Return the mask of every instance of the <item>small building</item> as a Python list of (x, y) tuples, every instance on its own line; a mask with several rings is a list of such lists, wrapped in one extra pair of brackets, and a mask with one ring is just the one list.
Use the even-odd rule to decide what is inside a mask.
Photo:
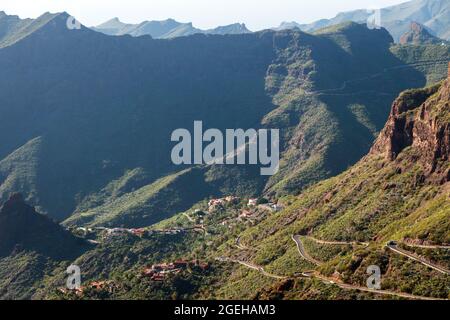
[(229, 203), (235, 203), (239, 202), (240, 199), (238, 197), (232, 196), (227, 196), (226, 198), (225, 196), (225, 201)]
[(138, 228), (140, 229), (131, 229), (130, 231), (133, 235), (141, 237), (145, 235), (146, 234), (146, 230), (142, 228)]
[(252, 212), (251, 212), (248, 210), (243, 210), (239, 216), (241, 218), (247, 218), (251, 216), (252, 216)]
[(164, 281), (165, 279), (165, 275), (161, 274), (154, 274), (150, 279), (150, 280), (160, 282), (160, 281)]

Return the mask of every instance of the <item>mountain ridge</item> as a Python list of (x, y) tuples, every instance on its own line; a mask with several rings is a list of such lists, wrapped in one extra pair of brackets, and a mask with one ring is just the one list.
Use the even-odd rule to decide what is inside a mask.
[[(224, 280), (220, 290), (228, 298), (244, 295), (248, 299), (267, 295), (292, 299), (310, 299), (317, 296), (328, 300), (330, 296), (354, 299), (354, 294), (340, 292), (331, 288), (318, 288), (301, 280), (291, 280), (304, 289), (299, 290), (293, 285), (282, 286), (294, 275), (313, 269), (319, 274), (337, 283), (366, 288), (367, 268), (371, 265), (379, 266), (383, 277), (382, 290), (448, 299), (449, 277), (415, 262), (411, 263), (386, 247), (390, 242), (400, 246), (404, 243), (426, 243), (432, 245), (449, 244), (450, 198), (450, 148), (450, 78), (437, 85), (421, 89), (409, 90), (401, 94), (392, 105), (391, 115), (370, 152), (356, 164), (338, 176), (320, 182), (303, 191), (299, 196), (282, 199), (285, 209), (239, 234), (239, 241), (251, 247), (253, 251), (239, 250), (223, 244), (221, 254), (259, 266), (270, 273), (285, 276), (287, 280), (274, 283), (244, 272), (234, 276), (230, 281)], [(432, 259), (441, 265), (448, 265), (448, 257), (445, 253), (429, 252), (420, 250), (422, 259)], [(309, 260), (302, 257), (292, 240), (294, 235), (300, 240), (310, 256)], [(391, 151), (391, 145), (404, 145), (393, 155)], [(250, 289), (244, 286), (250, 281), (259, 282)], [(413, 268), (416, 276), (413, 280), (408, 275)], [(407, 251), (413, 251), (415, 246), (408, 246)]]
[[(375, 78), (369, 76), (403, 63), (391, 50), (392, 39), (386, 30), (371, 30), (359, 24), (347, 24), (317, 35), (293, 31), (270, 31), (225, 37), (214, 35), (196, 35), (169, 40), (158, 40), (147, 37), (112, 37), (85, 28), (69, 30), (66, 25), (68, 14), (53, 19), (37, 32), (12, 45), (0, 50), (0, 64), (4, 71), (0, 76), (0, 87), (4, 87), (0, 128), (5, 133), (0, 136), (0, 197), (4, 199), (11, 191), (22, 191), (29, 202), (61, 222), (74, 213), (97, 212), (99, 220), (104, 207), (86, 208), (83, 203), (98, 204), (104, 196), (102, 191), (113, 181), (121, 179), (127, 171), (144, 168), (147, 187), (159, 179), (187, 169), (173, 166), (170, 162), (170, 132), (176, 128), (188, 127), (198, 118), (206, 119), (206, 125), (214, 128), (243, 127), (283, 128), (281, 171), (268, 181), (256, 175), (254, 168), (211, 168), (204, 170), (205, 187), (214, 184), (213, 192), (204, 196), (217, 196), (217, 191), (229, 193), (233, 185), (242, 195), (251, 196), (266, 190), (267, 194), (275, 196), (298, 192), (307, 185), (340, 172), (356, 161), (369, 149), (375, 133), (383, 125), (393, 98), (403, 89), (424, 85), (429, 70), (419, 71), (407, 65), (393, 74), (386, 72)], [(31, 94), (25, 96), (11, 95), (7, 89), (15, 85), (21, 86)], [(39, 65), (39, 82), (31, 81), (26, 70), (33, 70), (32, 65)], [(176, 214), (165, 205), (152, 212), (156, 216)], [(154, 221), (150, 216), (146, 219), (137, 219), (139, 226)], [(127, 224), (121, 219), (105, 220), (101, 222)], [(389, 93), (381, 95), (372, 89), (374, 85)], [(345, 83), (354, 78), (366, 78), (362, 81)], [(184, 203), (184, 207), (172, 206), (180, 211), (190, 204)], [(26, 52), (38, 52), (30, 59)], [(376, 50), (366, 48), (376, 43)], [(20, 58), (21, 64), (10, 64)], [(155, 194), (142, 192), (151, 198)], [(355, 137), (353, 130), (362, 133)], [(333, 59), (341, 59), (338, 66)], [(124, 207), (136, 206), (131, 202)], [(91, 199), (95, 194), (99, 201)]]
[[(446, 40), (450, 40), (450, 29), (448, 22), (450, 19), (450, 3), (445, 0), (413, 0), (400, 4), (380, 9), (381, 26), (387, 29), (391, 34), (396, 42), (400, 41), (400, 37), (408, 31), (411, 22), (417, 22), (424, 25), (435, 33), (440, 38)], [(297, 28), (309, 32), (317, 31), (319, 29), (347, 21), (352, 21), (360, 23), (367, 23), (372, 24), (377, 14), (375, 10), (355, 10), (353, 11), (340, 13), (331, 19), (325, 19), (319, 20), (310, 24), (300, 24), (296, 22), (284, 22), (276, 29)]]
[(0, 208), (0, 257), (10, 256), (13, 252), (24, 251), (35, 252), (53, 259), (60, 260), (69, 260), (80, 255), (83, 250), (87, 248), (87, 244), (82, 239), (78, 239), (45, 216), (37, 213), (34, 208), (26, 204), (21, 194), (12, 194), (9, 198)]
[[(402, 92), (391, 105), (390, 116), (371, 151), (357, 163), (338, 176), (322, 181), (306, 189), (299, 195), (279, 198), (279, 210), (271, 212), (247, 205), (247, 201), (239, 201), (212, 208), (204, 200), (189, 210), (152, 227), (152, 231), (176, 228), (190, 228), (200, 216), (209, 235), (185, 233), (175, 236), (118, 237), (80, 257), (76, 262), (85, 270), (85, 278), (93, 281), (101, 274), (103, 280), (113, 283), (117, 289), (113, 292), (97, 291), (85, 293), (82, 298), (125, 299), (167, 299), (175, 291), (178, 298), (189, 299), (385, 299), (393, 297), (412, 299), (448, 299), (450, 280), (447, 275), (425, 266), (421, 261), (432, 261), (433, 265), (448, 266), (448, 256), (445, 250), (437, 247), (449, 244), (450, 178), (444, 169), (450, 169), (450, 104), (450, 78), (436, 85)], [(141, 276), (146, 264), (174, 260), (174, 256), (189, 259), (200, 256), (202, 260), (210, 263), (208, 271), (203, 273), (181, 272), (175, 277), (165, 277), (161, 283)], [(382, 276), (381, 291), (370, 291), (367, 287), (367, 269), (378, 265)], [(57, 295), (53, 284), (40, 293), (45, 298), (71, 299), (71, 295)], [(395, 252), (396, 247), (421, 258), (414, 261)], [(402, 144), (405, 140), (410, 141), (392, 157), (389, 146)], [(62, 275), (56, 275), (50, 283), (62, 283)], [(245, 219), (244, 212), (255, 220)], [(157, 243), (162, 239), (166, 239), (167, 243)], [(182, 280), (183, 288), (176, 285)], [(418, 248), (422, 244), (429, 249)]]
[(91, 28), (94, 30), (110, 35), (114, 35), (118, 36), (127, 34), (135, 37), (147, 35), (151, 36), (156, 39), (169, 39), (184, 36), (188, 36), (196, 34), (216, 34), (220, 35), (235, 34), (241, 34), (250, 33), (251, 31), (246, 28), (245, 24), (237, 23), (205, 30), (202, 30), (194, 27), (192, 23), (181, 23), (171, 18), (159, 21), (144, 21), (136, 24), (124, 23), (117, 17)]

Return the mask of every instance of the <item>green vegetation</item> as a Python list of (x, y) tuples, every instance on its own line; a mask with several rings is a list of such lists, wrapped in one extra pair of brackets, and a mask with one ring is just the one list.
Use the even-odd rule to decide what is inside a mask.
[[(431, 55), (433, 59), (448, 59), (449, 51), (431, 46), (418, 55), (415, 47), (391, 49), (391, 38), (385, 30), (372, 30), (354, 23), (345, 24), (312, 35), (297, 31), (265, 32), (221, 37), (199, 35), (169, 40), (154, 40), (147, 37), (110, 37), (87, 29), (67, 30), (67, 13), (26, 22), (38, 26), (28, 36), (0, 50), (1, 86), (0, 149), (0, 199), (5, 200), (11, 192), (19, 191), (42, 212), (68, 224), (144, 226), (163, 220), (211, 196), (228, 195), (279, 197), (294, 194), (317, 182), (340, 173), (358, 161), (369, 149), (377, 132), (381, 130), (393, 99), (404, 89), (421, 86), (445, 76), (445, 70), (408, 65), (398, 69), (400, 64), (417, 62)], [(279, 173), (269, 179), (260, 176), (257, 166), (175, 167), (170, 160), (170, 135), (174, 129), (188, 127), (200, 118), (210, 128), (281, 128), (281, 165)], [(26, 96), (19, 96), (9, 89), (19, 87), (28, 92)], [(30, 77), (25, 70), (36, 70), (36, 77)], [(31, 50), (38, 53), (31, 60), (27, 54)]]
[[(199, 35), (167, 41), (140, 37), (111, 37), (85, 29), (70, 32), (65, 25), (66, 14), (60, 14), (45, 23), (45, 16), (35, 31), (0, 50), (0, 143), (0, 198), (5, 201), (11, 191), (19, 191), (39, 210), (71, 227), (145, 227), (145, 231), (127, 230), (121, 235), (101, 228), (88, 231), (91, 246), (24, 204), (23, 216), (0, 214), (0, 297), (63, 299), (169, 299), (234, 298), (287, 299), (357, 299), (389, 297), (356, 289), (365, 286), (368, 265), (379, 264), (383, 275), (382, 289), (431, 297), (448, 298), (449, 277), (385, 249), (387, 241), (411, 239), (436, 244), (449, 243), (449, 165), (448, 160), (449, 82), (404, 92), (396, 101), (387, 125), (383, 128), (393, 99), (403, 90), (430, 84), (445, 77), (446, 69), (422, 61), (449, 60), (448, 46), (397, 46), (385, 30), (372, 30), (355, 23), (341, 24), (310, 35), (299, 31), (267, 32), (223, 37)], [(261, 177), (256, 166), (209, 166), (175, 167), (170, 160), (170, 134), (174, 129), (187, 127), (200, 118), (208, 127), (220, 128), (281, 128), (281, 161), (279, 173), (269, 178)], [(205, 261), (209, 267), (189, 266), (156, 282), (142, 272), (153, 264), (173, 262), (180, 259)], [(83, 293), (64, 292), (65, 268), (71, 261), (82, 268)], [(241, 200), (209, 208), (207, 200), (226, 195), (240, 196)], [(447, 253), (416, 251), (434, 261), (447, 263)], [(305, 249), (313, 259), (304, 259), (292, 236), (300, 234)], [(262, 198), (285, 206), (281, 211), (264, 208)], [(349, 245), (320, 244), (303, 235), (318, 239), (353, 243)], [(247, 207), (248, 197), (259, 197), (257, 207)], [(96, 290), (92, 281), (107, 281), (108, 287)], [(22, 88), (28, 95), (18, 95), (10, 88)], [(352, 289), (339, 287), (340, 282), (353, 285)], [(368, 154), (378, 132), (382, 132)]]

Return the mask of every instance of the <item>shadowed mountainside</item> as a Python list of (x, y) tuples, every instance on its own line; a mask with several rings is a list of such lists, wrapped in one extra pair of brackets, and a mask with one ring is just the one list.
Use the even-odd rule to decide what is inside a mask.
[[(342, 172), (367, 152), (386, 119), (391, 101), (403, 89), (423, 86), (432, 71), (437, 79), (441, 76), (432, 65), (417, 69), (417, 60), (425, 57), (420, 52), (409, 55), (412, 49), (404, 48), (399, 55), (392, 48), (392, 39), (385, 30), (370, 30), (362, 25), (348, 23), (311, 35), (299, 31), (267, 32), (239, 35), (198, 35), (168, 40), (154, 40), (147, 37), (110, 37), (85, 28), (71, 30), (67, 28), (68, 14), (57, 14), (49, 18), (47, 14), (36, 20), (42, 26), (23, 38), (10, 37), (18, 40), (0, 50), (0, 114), (0, 198), (5, 199), (10, 192), (19, 191), (40, 210), (61, 221), (75, 213), (85, 223), (96, 223), (146, 225), (186, 209), (200, 198), (229, 193), (251, 196), (263, 192), (275, 196), (298, 192), (307, 185)], [(279, 128), (281, 132), (281, 171), (269, 179), (259, 176), (257, 166), (206, 167), (185, 171), (186, 167), (175, 167), (170, 160), (170, 133), (177, 128), (192, 129), (194, 120), (203, 120), (204, 128)], [(427, 58), (436, 60), (448, 58), (448, 47), (426, 50)], [(174, 185), (157, 182), (169, 181), (176, 176), (177, 190), (173, 195), (165, 187)], [(115, 184), (128, 186), (111, 193)], [(140, 173), (129, 179), (128, 172)], [(198, 190), (190, 189), (194, 180)], [(28, 94), (18, 94), (17, 88)], [(403, 57), (410, 59), (406, 65)]]

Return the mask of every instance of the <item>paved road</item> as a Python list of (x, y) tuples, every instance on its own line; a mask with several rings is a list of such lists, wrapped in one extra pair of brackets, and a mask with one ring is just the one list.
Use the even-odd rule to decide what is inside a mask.
[(248, 249), (248, 248), (242, 245), (240, 241), (241, 237), (240, 235), (238, 238), (237, 236), (235, 243), (236, 247), (242, 250), (244, 250)]
[(195, 220), (188, 215), (187, 213), (183, 212), (182, 215), (184, 215), (190, 222), (195, 223)]
[[(316, 271), (306, 271), (298, 274), (301, 276), (307, 278), (315, 278), (321, 280), (324, 284), (335, 285), (343, 289), (350, 290), (354, 290), (382, 295), (388, 295), (417, 300), (446, 300), (448, 299), (443, 299), (428, 297), (418, 296), (406, 293), (384, 290), (371, 289), (367, 287), (362, 287), (344, 283), (335, 279), (329, 278), (322, 275)], [(215, 259), (222, 262), (232, 262), (240, 264), (246, 267), (259, 272), (268, 277), (279, 280), (287, 279), (289, 277), (276, 275), (266, 272), (263, 267), (244, 261), (233, 259), (226, 257), (220, 257)], [(296, 244), (301, 257), (315, 264), (322, 263), (309, 256), (305, 250), (299, 236), (293, 234), (292, 239)]]
[(360, 245), (367, 246), (370, 244), (367, 242), (353, 242), (335, 241), (329, 241), (317, 239), (310, 236), (304, 236), (307, 238), (320, 244), (333, 245)]
[(220, 257), (215, 259), (222, 262), (230, 262), (237, 263), (246, 267), (253, 270), (257, 271), (266, 276), (274, 279), (281, 280), (287, 279), (289, 277), (276, 275), (265, 271), (263, 267), (244, 261), (230, 258), (226, 257)]
[(383, 295), (392, 295), (405, 298), (419, 300), (446, 300), (444, 299), (434, 298), (428, 297), (418, 296), (406, 293), (403, 293), (386, 290), (382, 290), (372, 289), (365, 287), (356, 286), (339, 282), (334, 279), (328, 278), (317, 273), (315, 273), (311, 276), (318, 279), (327, 284), (335, 285), (343, 289), (360, 291)]
[(424, 259), (403, 249), (400, 248), (393, 244), (389, 244), (385, 246), (396, 253), (407, 257), (413, 260), (421, 263), (428, 267), (433, 269), (441, 273), (445, 274), (450, 275), (450, 271), (441, 266), (438, 265)]
[[(307, 277), (316, 278), (320, 280), (324, 283), (337, 286), (344, 289), (352, 290), (356, 290), (366, 292), (370, 292), (376, 294), (387, 295), (391, 295), (410, 299), (423, 300), (444, 300), (446, 299), (431, 298), (429, 297), (417, 296), (410, 294), (386, 290), (371, 289), (367, 287), (362, 287), (343, 283), (334, 279), (326, 277), (317, 272), (304, 272), (303, 275)], [(301, 257), (313, 263), (314, 260), (310, 260), (311, 258), (305, 250), (301, 241), (300, 236), (294, 235), (291, 237), (296, 244)]]
[(318, 266), (322, 265), (323, 263), (315, 259), (308, 254), (304, 248), (304, 247), (299, 235), (293, 235), (292, 238), (292, 240), (296, 243), (300, 256), (306, 260)]
[(404, 242), (401, 243), (407, 246), (419, 248), (430, 249), (450, 249), (450, 246), (446, 245), (423, 245), (415, 244)]

